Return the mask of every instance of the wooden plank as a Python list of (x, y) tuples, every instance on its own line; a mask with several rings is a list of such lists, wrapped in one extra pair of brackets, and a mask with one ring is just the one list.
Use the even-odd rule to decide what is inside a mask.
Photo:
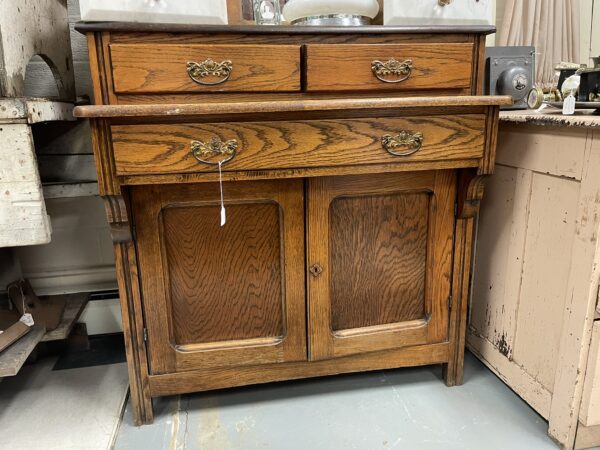
[(26, 124), (5, 124), (0, 127), (0, 145), (2, 149), (0, 153), (0, 190), (2, 194), (0, 198), (0, 247), (8, 247), (43, 244), (50, 242), (51, 228), (44, 201), (40, 179), (37, 166), (35, 150), (30, 126)]
[(516, 364), (525, 368), (528, 373), (550, 391), (554, 391), (554, 380), (558, 362), (556, 354), (560, 344), (563, 318), (569, 271), (572, 265), (580, 271), (579, 262), (564, 257), (572, 252), (575, 233), (580, 184), (573, 180), (534, 173), (531, 188), (531, 197), (529, 203), (529, 216), (525, 226), (526, 234), (522, 256), (523, 262), (513, 354), (513, 358)]
[(44, 197), (45, 199), (68, 198), (95, 196), (99, 195), (97, 182), (89, 182), (85, 183), (65, 183), (45, 184), (43, 187)]
[(586, 426), (596, 426), (600, 425), (600, 321), (596, 320), (594, 324), (587, 368), (580, 412), (579, 417), (580, 422)]
[(0, 353), (25, 335), (31, 330), (29, 326), (19, 320), (7, 328), (2, 330), (2, 333), (0, 333)]
[[(75, 294), (66, 294), (62, 296), (66, 298), (66, 304), (61, 321), (58, 327), (55, 329), (46, 333), (42, 338), (42, 342), (46, 342), (66, 339), (69, 335), (75, 324), (79, 318), (89, 299), (90, 293), (77, 293)], [(40, 297), (40, 300), (44, 301), (44, 297)]]
[(525, 243), (532, 178), (532, 173), (527, 170), (497, 165), (495, 173), (486, 185), (486, 197), (479, 218), (477, 249), (475, 257), (471, 314), (471, 332), (486, 339), (494, 345), (501, 354), (510, 359), (513, 353), (520, 294), (523, 259), (522, 255)]
[(600, 133), (589, 130), (585, 156), (580, 198), (578, 205), (576, 234), (570, 259), (577, 262), (571, 266), (563, 318), (561, 339), (550, 419), (549, 434), (567, 448), (574, 445), (583, 388), (583, 380), (586, 370), (592, 327), (598, 292), (598, 282), (600, 278), (600, 242), (598, 233), (600, 229), (600, 180), (597, 175), (600, 170)]
[(447, 97), (410, 97), (388, 98), (355, 98), (320, 100), (308, 100), (269, 102), (262, 102), (258, 101), (238, 103), (164, 104), (134, 105), (113, 105), (77, 106), (74, 110), (74, 115), (79, 118), (144, 117), (212, 116), (219, 115), (296, 112), (352, 110), (409, 108), (432, 107), (455, 107), (512, 105), (512, 98), (507, 96), (449, 96)]
[(596, 448), (600, 447), (600, 426), (596, 426), (586, 427), (580, 423), (578, 427), (577, 434), (574, 447), (574, 450), (580, 450)]
[(30, 124), (52, 121), (72, 121), (76, 119), (73, 116), (73, 110), (74, 106), (72, 103), (62, 102), (44, 99), (22, 97), (20, 98), (6, 98), (0, 99), (0, 123), (13, 123), (16, 121), (25, 121)]
[(582, 175), (586, 138), (586, 133), (579, 128), (553, 127), (546, 127), (515, 125), (503, 123), (500, 127), (498, 139), (499, 145), (497, 155), (497, 163), (508, 166), (521, 168), (557, 176), (562, 176), (580, 180)]
[(488, 340), (478, 336), (472, 332), (468, 335), (467, 342), (467, 347), (491, 370), (505, 383), (520, 396), (545, 419), (549, 418), (552, 399), (552, 393), (531, 376), (525, 369), (498, 352), (497, 347)]
[(171, 395), (246, 385), (347, 373), (436, 364), (447, 362), (449, 356), (447, 343), (422, 346), (416, 346), (380, 352), (374, 352), (327, 360), (315, 361), (305, 361), (226, 368), (212, 368), (161, 375), (150, 375), (149, 380), (149, 386), (152, 397), (167, 395)]
[(29, 333), (7, 349), (5, 352), (0, 353), (0, 377), (13, 376), (17, 374), (25, 362), (27, 358), (35, 348), (42, 338), (45, 333), (45, 327), (38, 325), (34, 325)]

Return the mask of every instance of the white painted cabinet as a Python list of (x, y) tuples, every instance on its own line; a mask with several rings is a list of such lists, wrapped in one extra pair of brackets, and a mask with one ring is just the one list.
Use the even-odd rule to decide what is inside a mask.
[(500, 127), (496, 172), (487, 185), (479, 222), (468, 345), (482, 360), (549, 422), (549, 434), (565, 448), (584, 448), (600, 444), (600, 363), (599, 358), (600, 322), (595, 323), (600, 269), (599, 229), (600, 225), (600, 116), (594, 129), (594, 120), (587, 120), (587, 126), (532, 125), (502, 122)]

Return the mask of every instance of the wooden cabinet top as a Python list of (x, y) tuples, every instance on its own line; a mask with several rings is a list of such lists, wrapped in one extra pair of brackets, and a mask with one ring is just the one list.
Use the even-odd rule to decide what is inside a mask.
[(383, 26), (379, 25), (355, 27), (335, 26), (268, 26), (246, 25), (203, 25), (152, 23), (112, 22), (79, 22), (75, 28), (83, 33), (103, 31), (108, 32), (146, 32), (179, 33), (222, 34), (292, 35), (331, 34), (348, 34), (353, 35), (376, 34), (481, 34), (485, 35), (495, 33), (496, 27), (489, 25), (448, 26), (444, 25), (412, 26)]

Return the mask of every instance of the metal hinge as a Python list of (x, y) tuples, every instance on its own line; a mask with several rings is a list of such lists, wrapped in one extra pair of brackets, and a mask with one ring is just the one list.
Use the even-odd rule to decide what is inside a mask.
[(148, 338), (147, 328), (143, 328), (143, 338), (144, 342), (147, 342)]
[(453, 305), (453, 298), (451, 294), (448, 298), (448, 309), (451, 310)]

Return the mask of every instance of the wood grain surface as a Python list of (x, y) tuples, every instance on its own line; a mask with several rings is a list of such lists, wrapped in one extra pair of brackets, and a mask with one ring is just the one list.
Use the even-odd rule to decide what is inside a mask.
[[(288, 91), (300, 91), (300, 45), (180, 45), (112, 44), (110, 48), (115, 93), (219, 92)], [(218, 63), (231, 60), (233, 70), (230, 77), (226, 82), (213, 86), (202, 85), (193, 81), (188, 74), (186, 64), (190, 61), (200, 63), (210, 58)], [(223, 78), (208, 77), (206, 81), (215, 82)]]
[(331, 257), (331, 322), (333, 331), (408, 321), (425, 318), (425, 272), (427, 257), (427, 235), (430, 195), (426, 193), (407, 193), (394, 195), (353, 197), (341, 197), (334, 200), (330, 207), (331, 230), (330, 235)]
[[(111, 127), (117, 175), (185, 173), (215, 171), (214, 166), (198, 162), (191, 153), (190, 142), (196, 140), (207, 142), (216, 137), (224, 142), (234, 139), (238, 141), (238, 152), (234, 159), (223, 166), (224, 171), (282, 169), (308, 167), (362, 165), (368, 164), (407, 163), (419, 161), (442, 161), (481, 158), (483, 154), (485, 115), (464, 115), (448, 117), (374, 118), (356, 120), (336, 120), (246, 123), (190, 124), (158, 125), (121, 125)], [(411, 156), (393, 156), (382, 148), (381, 140), (384, 135), (396, 135), (403, 130), (423, 133), (423, 147)]]
[[(306, 46), (307, 62), (307, 91), (317, 91), (409, 90), (420, 89), (462, 88), (471, 86), (473, 58), (473, 43), (440, 43), (431, 44), (394, 44), (372, 45), (367, 44), (349, 45), (311, 44)], [(386, 83), (378, 79), (373, 73), (371, 68), (373, 61), (387, 62), (392, 58), (400, 62), (412, 60), (412, 72), (407, 80), (397, 83)], [(393, 80), (399, 77), (388, 76), (383, 78)]]
[[(448, 337), (448, 300), (450, 293), (450, 284), (456, 179), (453, 171), (435, 171), (397, 174), (363, 175), (309, 179), (308, 185), (307, 212), (307, 267), (318, 264), (324, 269), (318, 277), (308, 276), (309, 320), (309, 356), (312, 361), (361, 353), (446, 341)], [(352, 236), (353, 241), (345, 242), (344, 258), (369, 258), (361, 263), (374, 277), (373, 260), (379, 256), (362, 250), (363, 237), (366, 244), (377, 233), (378, 245), (393, 236), (406, 241), (425, 240), (412, 244), (417, 246), (421, 266), (416, 272), (400, 271), (394, 286), (405, 285), (424, 286), (424, 293), (421, 299), (422, 317), (411, 317), (401, 322), (382, 324), (369, 323), (365, 320), (382, 320), (379, 309), (382, 294), (387, 301), (393, 295), (380, 288), (364, 294), (365, 305), (350, 303), (351, 309), (345, 308), (346, 298), (334, 301), (337, 278), (341, 275), (346, 283), (343, 294), (352, 296), (363, 292), (365, 279), (356, 276), (357, 269), (348, 261), (343, 262), (355, 277), (342, 273), (334, 267), (336, 248), (334, 231)], [(338, 198), (363, 199), (370, 197), (382, 197), (389, 203), (391, 197), (405, 209), (404, 214), (415, 214), (417, 206), (426, 206), (426, 212), (420, 211), (418, 219), (397, 219), (397, 224), (419, 226), (419, 230), (408, 230), (404, 228), (387, 229), (393, 221), (379, 211), (379, 216), (367, 211), (359, 223), (373, 221), (370, 225), (365, 224), (356, 232), (352, 231), (352, 221), (346, 221), (346, 232), (332, 225), (336, 214), (331, 207)], [(350, 324), (363, 324), (368, 325), (335, 332), (334, 320), (341, 319)], [(416, 195), (426, 199), (424, 205), (404, 204), (397, 198)], [(418, 302), (410, 298), (407, 309), (416, 314)], [(389, 252), (395, 259), (396, 266), (402, 257), (396, 252)], [(382, 259), (387, 257), (385, 250), (378, 254)], [(342, 315), (337, 318), (338, 309), (342, 305)], [(405, 302), (405, 298), (394, 298), (399, 303)], [(357, 251), (361, 256), (349, 256)], [(368, 285), (372, 287), (377, 283), (373, 281)], [(426, 248), (426, 257), (421, 253)], [(420, 273), (421, 279), (415, 278)], [(370, 311), (372, 305), (376, 310)]]
[(446, 362), (448, 357), (448, 343), (414, 346), (380, 352), (359, 354), (332, 360), (314, 361), (307, 361), (228, 368), (203, 369), (187, 372), (150, 376), (150, 387), (152, 396), (174, 395), (192, 392), (279, 381), (340, 374), (352, 372), (367, 371), (405, 367), (412, 367)]
[(282, 256), (280, 236), (280, 208), (276, 203), (252, 204), (227, 204), (227, 226), (221, 227), (219, 223), (220, 209), (219, 205), (206, 205), (174, 206), (163, 209), (162, 218), (163, 236), (169, 273), (169, 282), (175, 341), (176, 345), (195, 344), (266, 337), (282, 338), (285, 332), (283, 321), (284, 302), (282, 288), (283, 283), (281, 261)]
[(193, 370), (207, 368), (306, 360), (304, 250), (304, 186), (302, 180), (223, 183), (225, 204), (228, 209), (228, 220), (223, 228), (219, 227), (219, 184), (150, 186), (132, 188), (133, 213), (136, 223), (140, 270), (144, 299), (144, 315), (147, 322), (150, 366), (153, 374)]

